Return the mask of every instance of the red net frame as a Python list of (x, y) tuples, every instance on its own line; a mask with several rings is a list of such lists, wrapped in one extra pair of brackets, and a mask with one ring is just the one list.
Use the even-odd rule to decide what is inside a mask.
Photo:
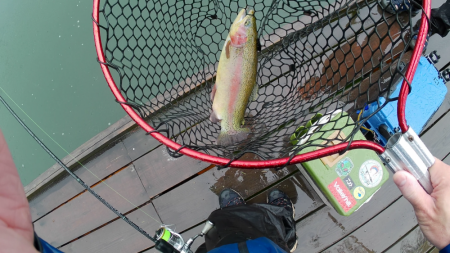
[[(109, 86), (116, 99), (131, 118), (145, 131), (154, 138), (169, 148), (181, 154), (200, 160), (221, 166), (226, 166), (238, 168), (255, 169), (271, 168), (304, 162), (324, 157), (350, 149), (369, 149), (381, 154), (386, 150), (380, 145), (370, 141), (358, 141), (346, 142), (333, 146), (324, 148), (319, 150), (297, 155), (292, 158), (287, 157), (276, 159), (260, 161), (249, 161), (235, 160), (231, 162), (230, 159), (209, 155), (183, 146), (177, 143), (158, 132), (143, 119), (132, 107), (128, 105), (120, 90), (117, 86), (112, 76), (108, 65), (104, 64), (106, 60), (101, 38), (101, 31), (99, 25), (100, 0), (93, 0), (93, 31), (96, 50), (102, 71)], [(422, 20), (416, 44), (408, 67), (402, 85), (399, 97), (397, 110), (399, 125), (403, 133), (407, 131), (409, 127), (406, 122), (405, 113), (406, 100), (409, 92), (409, 85), (412, 81), (421, 56), (428, 32), (428, 18), (431, 12), (431, 0), (423, 0), (423, 10), (421, 18)]]

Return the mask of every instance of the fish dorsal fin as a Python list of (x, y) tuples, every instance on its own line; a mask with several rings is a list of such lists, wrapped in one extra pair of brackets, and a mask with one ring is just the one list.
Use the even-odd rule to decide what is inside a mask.
[(249, 101), (255, 101), (258, 97), (258, 93), (259, 87), (257, 83), (256, 82), (253, 88), (252, 93), (250, 97)]

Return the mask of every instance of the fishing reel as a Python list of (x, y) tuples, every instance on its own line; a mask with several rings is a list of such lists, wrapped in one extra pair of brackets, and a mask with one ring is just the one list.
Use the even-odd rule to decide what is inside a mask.
[(175, 232), (167, 226), (165, 225), (156, 231), (155, 239), (157, 240), (155, 244), (155, 248), (159, 251), (165, 253), (191, 253), (193, 252), (190, 248), (195, 239), (196, 239), (200, 236), (203, 237), (214, 225), (211, 221), (206, 221), (205, 225), (201, 233), (189, 239), (185, 242), (181, 235)]

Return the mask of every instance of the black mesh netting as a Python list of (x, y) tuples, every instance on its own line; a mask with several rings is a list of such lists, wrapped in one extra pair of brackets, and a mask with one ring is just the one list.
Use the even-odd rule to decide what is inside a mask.
[[(358, 111), (368, 104), (389, 93), (402, 75), (402, 71), (412, 55), (408, 46), (412, 31), (412, 10), (392, 14), (393, 6), (386, 7), (377, 0), (351, 1), (329, 0), (319, 1), (262, 0), (226, 1), (189, 0), (164, 2), (143, 0), (106, 0), (100, 13), (104, 48), (108, 66), (115, 69), (114, 79), (129, 104), (156, 129), (178, 143), (211, 155), (235, 159), (247, 152), (257, 153), (263, 160), (290, 156), (306, 147), (333, 145), (340, 141), (350, 141), (367, 118), (358, 117)], [(248, 105), (245, 122), (252, 132), (248, 139), (234, 146), (221, 146), (215, 144), (220, 130), (220, 124), (209, 122), (212, 104), (209, 96), (214, 81), (221, 50), (231, 25), (239, 10), (247, 6), (254, 8), (259, 38), (257, 83), (259, 87), (259, 98)], [(308, 129), (320, 115), (324, 117), (332, 115), (332, 121), (316, 123), (314, 138), (307, 139), (313, 132)], [(345, 128), (351, 133), (327, 136), (330, 131), (339, 131)], [(303, 140), (290, 140), (296, 129), (298, 138)], [(344, 114), (332, 114), (340, 110), (347, 112), (351, 119)]]

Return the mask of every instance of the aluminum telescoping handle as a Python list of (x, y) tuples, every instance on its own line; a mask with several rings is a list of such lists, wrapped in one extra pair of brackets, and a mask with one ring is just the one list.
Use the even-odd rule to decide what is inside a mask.
[(435, 163), (435, 159), (425, 145), (411, 127), (409, 127), (408, 131), (404, 133), (397, 133), (390, 137), (386, 145), (386, 149), (384, 153), (380, 155), (384, 160), (386, 164), (392, 171), (396, 172), (402, 170), (408, 171), (410, 173), (416, 178), (429, 195), (433, 190), (430, 175), (428, 169)]
[(201, 232), (201, 233), (189, 239), (185, 244), (182, 249), (180, 253), (192, 253), (192, 251), (190, 248), (192, 244), (197, 237), (206, 235), (214, 226), (214, 225), (211, 221), (207, 220), (204, 227)]

